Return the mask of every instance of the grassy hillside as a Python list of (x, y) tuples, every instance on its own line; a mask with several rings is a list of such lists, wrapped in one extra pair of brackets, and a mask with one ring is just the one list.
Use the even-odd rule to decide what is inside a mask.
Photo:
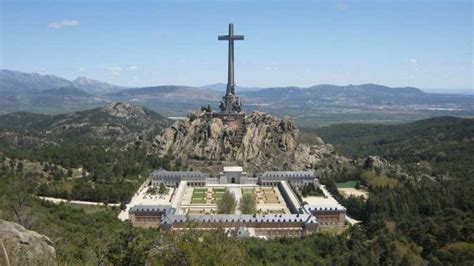
[(430, 173), (434, 175), (462, 178), (468, 178), (474, 174), (474, 125), (474, 119), (447, 117), (438, 117), (405, 124), (395, 125), (363, 124), (340, 124), (313, 130), (327, 142), (332, 143), (342, 154), (354, 157), (361, 157), (369, 155), (379, 155), (393, 162), (399, 163), (414, 172), (419, 171)]

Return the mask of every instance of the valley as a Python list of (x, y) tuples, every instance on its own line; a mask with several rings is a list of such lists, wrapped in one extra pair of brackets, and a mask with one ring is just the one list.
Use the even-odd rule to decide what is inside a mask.
[[(249, 111), (263, 111), (280, 117), (291, 115), (301, 127), (317, 128), (339, 123), (401, 123), (439, 116), (447, 116), (470, 117), (474, 116), (474, 96), (427, 93), (415, 88), (395, 88), (374, 84), (363, 84), (346, 86), (320, 85), (304, 88), (294, 87), (242, 89), (245, 109)], [(85, 110), (105, 105), (112, 102), (126, 102), (148, 108), (167, 117), (182, 117), (199, 108), (210, 105), (213, 110), (217, 109), (220, 95), (215, 86), (192, 87), (188, 86), (159, 86), (139, 88), (125, 88), (93, 80), (82, 78), (70, 81), (57, 77), (6, 70), (0, 70), (0, 113), (7, 113), (21, 111), (50, 114), (54, 114)]]
[[(49, 236), (56, 249), (58, 262), (66, 264), (85, 262), (94, 263), (101, 259), (117, 263), (141, 263), (153, 261), (159, 264), (179, 259), (173, 249), (166, 248), (150, 255), (147, 251), (163, 245), (186, 243), (191, 247), (183, 251), (187, 259), (201, 264), (201, 259), (190, 257), (201, 252), (202, 241), (189, 243), (189, 239), (202, 238), (210, 247), (224, 245), (231, 251), (213, 253), (213, 261), (229, 261), (228, 255), (232, 254), (231, 263), (243, 261), (253, 264), (269, 263), (277, 258), (284, 264), (298, 263), (301, 253), (315, 261), (339, 264), (354, 261), (365, 265), (371, 261), (377, 264), (389, 261), (408, 261), (415, 264), (422, 261), (440, 261), (454, 263), (469, 254), (469, 242), (473, 241), (470, 234), (463, 233), (472, 230), (473, 222), (471, 212), (473, 201), (471, 169), (468, 156), (459, 162), (461, 148), (456, 142), (467, 149), (472, 148), (472, 119), (440, 118), (399, 125), (339, 125), (318, 129), (303, 129), (297, 140), (310, 145), (320, 142), (317, 136), (321, 136), (334, 144), (336, 152), (360, 162), (354, 166), (347, 164), (339, 165), (342, 157), (327, 153), (324, 165), (316, 166), (315, 170), (320, 180), (337, 201), (347, 207), (348, 215), (362, 222), (339, 236), (316, 234), (301, 239), (269, 240), (227, 238), (223, 232), (206, 233), (192, 230), (176, 237), (154, 229), (133, 228), (117, 220), (117, 216), (153, 169), (189, 170), (190, 164), (184, 159), (176, 160), (173, 156), (161, 158), (152, 154), (154, 138), (173, 122), (150, 110), (121, 103), (116, 103), (92, 110), (56, 115), (43, 115), (31, 113), (13, 113), (0, 116), (0, 149), (2, 161), (0, 172), (0, 189), (6, 202), (0, 209), (2, 215)], [(363, 197), (348, 196), (339, 193), (335, 183), (359, 183), (368, 188)], [(104, 202), (107, 206), (87, 206), (70, 203), (49, 203), (31, 195), (47, 196), (66, 199)], [(13, 213), (18, 196), (28, 203), (19, 209), (21, 216), (17, 217)], [(411, 167), (411, 159), (415, 165), (420, 159), (430, 163), (431, 171), (426, 167)], [(415, 154), (403, 147), (425, 147)], [(438, 149), (443, 149), (446, 153), (440, 162)], [(440, 169), (450, 170), (448, 178)], [(380, 155), (364, 161), (367, 155)], [(381, 252), (380, 245), (389, 247)], [(160, 236), (164, 242), (155, 242)], [(390, 248), (397, 245), (402, 250)], [(449, 229), (450, 237), (444, 237)], [(426, 224), (437, 225), (429, 228)], [(430, 157), (433, 152), (437, 157)]]
[(238, 266), (245, 265), (461, 266), (474, 265), (474, 120), (472, 1), (358, 1), (352, 0), (280, 1), (98, 1), (3, 0), (0, 7), (0, 266), (35, 265), (180, 265)]

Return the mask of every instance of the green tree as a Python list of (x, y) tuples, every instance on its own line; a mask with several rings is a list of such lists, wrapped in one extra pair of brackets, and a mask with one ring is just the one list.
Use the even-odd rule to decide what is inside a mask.
[(155, 247), (151, 249), (149, 257), (149, 264), (152, 265), (246, 265), (247, 255), (244, 248), (239, 238), (233, 237), (228, 237), (226, 232), (222, 229), (207, 231), (202, 231), (194, 229), (190, 229), (176, 234), (170, 234), (159, 238), (155, 243)]
[(21, 177), (16, 176), (12, 176), (6, 180), (8, 185), (8, 189), (5, 192), (1, 198), (2, 200), (2, 208), (6, 209), (11, 216), (13, 221), (23, 226), (27, 229), (31, 229), (35, 223), (35, 219), (33, 211), (31, 207), (31, 202), (33, 199), (32, 193), (33, 195), (35, 192), (35, 184)]
[(253, 193), (245, 193), (240, 200), (239, 205), (239, 206), (241, 213), (246, 214), (254, 214), (257, 212), (255, 196)]
[(19, 161), (17, 165), (17, 171), (21, 173), (22, 172), (24, 171), (24, 165), (22, 161)]
[(221, 200), (217, 202), (217, 213), (222, 214), (230, 214), (235, 213), (235, 209), (237, 204), (236, 199), (234, 194), (228, 190), (226, 190), (223, 194)]
[(160, 183), (159, 192), (159, 194), (164, 194), (167, 190), (164, 184), (162, 183)]

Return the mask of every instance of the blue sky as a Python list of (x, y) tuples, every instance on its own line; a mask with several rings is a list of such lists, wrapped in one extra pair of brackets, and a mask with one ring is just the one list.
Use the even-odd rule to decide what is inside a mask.
[(47, 1), (1, 0), (1, 68), (61, 76), (70, 79), (83, 76), (125, 86), (146, 86), (170, 84), (201, 85), (226, 81), (227, 43), (217, 41), (217, 35), (226, 33), (228, 22), (234, 22), (236, 33), (245, 35), (246, 40), (236, 42), (236, 84), (243, 86), (307, 86), (324, 83), (341, 85), (367, 83), (376, 83), (391, 86), (413, 86), (422, 88), (473, 89), (473, 1), (220, 1), (65, 1)]

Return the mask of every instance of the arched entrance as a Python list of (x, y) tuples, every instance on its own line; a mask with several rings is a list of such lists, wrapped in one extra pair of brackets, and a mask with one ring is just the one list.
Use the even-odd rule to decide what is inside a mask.
[(231, 179), (231, 183), (233, 184), (237, 183), (235, 181), (235, 178), (233, 176)]

